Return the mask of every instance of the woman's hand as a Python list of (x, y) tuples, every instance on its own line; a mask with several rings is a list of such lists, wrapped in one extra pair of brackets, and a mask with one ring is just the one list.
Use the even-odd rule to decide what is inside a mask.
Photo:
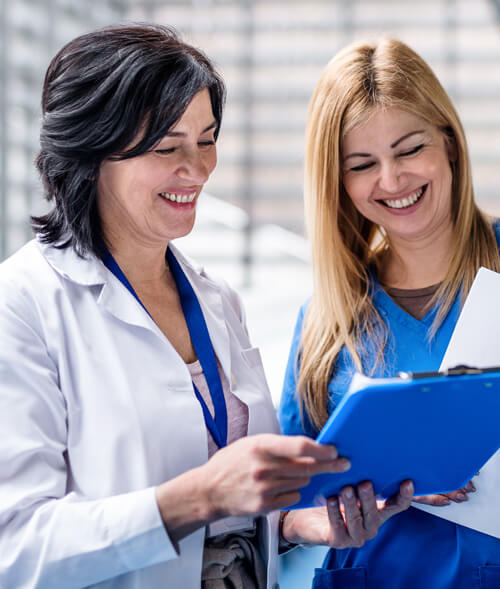
[(410, 480), (401, 484), (399, 493), (385, 501), (377, 501), (374, 495), (372, 486), (370, 482), (361, 483), (357, 488), (357, 498), (353, 487), (345, 487), (340, 494), (341, 504), (338, 496), (333, 496), (328, 499), (326, 507), (304, 509), (288, 512), (282, 523), (281, 535), (286, 542), (305, 544), (318, 544), (340, 549), (351, 547), (359, 547), (376, 535), (380, 526), (390, 517), (407, 509), (411, 503), (413, 492), (413, 485)]
[(214, 519), (232, 515), (254, 515), (266, 513), (296, 503), (300, 498), (299, 489), (309, 483), (311, 476), (321, 473), (337, 473), (346, 471), (350, 466), (349, 460), (338, 457), (336, 450), (333, 446), (318, 444), (306, 436), (286, 436), (271, 434), (262, 434), (243, 438), (220, 450), (202, 467), (206, 490), (206, 496)]
[(350, 469), (350, 462), (344, 458), (338, 458), (336, 449), (332, 446), (319, 444), (306, 436), (287, 436), (271, 434), (261, 434), (242, 438), (215, 453), (206, 464), (188, 471), (156, 487), (156, 499), (162, 520), (173, 542), (177, 542), (200, 527), (227, 516), (250, 515), (259, 515), (294, 504), (300, 499), (299, 489), (308, 484), (312, 475), (323, 473), (339, 473)]
[(413, 498), (413, 501), (424, 504), (436, 506), (444, 506), (448, 505), (452, 502), (460, 503), (468, 500), (468, 494), (477, 490), (472, 480), (463, 488), (449, 493), (432, 495), (418, 496)]

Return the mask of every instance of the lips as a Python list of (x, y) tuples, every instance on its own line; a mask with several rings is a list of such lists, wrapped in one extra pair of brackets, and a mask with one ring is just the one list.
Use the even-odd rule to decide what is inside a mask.
[(381, 199), (377, 201), (389, 208), (399, 210), (408, 208), (414, 205), (421, 199), (424, 194), (426, 190), (428, 185), (426, 184), (403, 198), (397, 199)]

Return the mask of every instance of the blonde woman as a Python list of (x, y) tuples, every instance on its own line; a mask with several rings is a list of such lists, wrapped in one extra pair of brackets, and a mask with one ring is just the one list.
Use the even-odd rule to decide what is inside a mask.
[[(300, 310), (289, 358), (279, 415), (284, 433), (315, 436), (345, 392), (355, 371), (378, 376), (391, 376), (402, 370), (437, 370), (476, 272), (481, 265), (499, 271), (499, 228), (474, 203), (470, 166), (463, 129), (452, 102), (427, 64), (405, 44), (394, 40), (383, 40), (374, 44), (356, 44), (343, 50), (326, 66), (313, 95), (308, 116), (305, 185), (305, 209), (313, 256), (314, 290), (311, 300)], [(470, 587), (500, 587), (500, 541), (412, 508), (389, 520), (364, 547), (330, 551), (322, 568), (317, 571), (313, 588), (337, 587), (470, 589)], [(471, 482), (467, 487), (451, 494), (423, 497), (421, 501), (437, 505), (463, 501), (474, 488)], [(283, 533), (294, 526), (293, 510), (283, 521)]]

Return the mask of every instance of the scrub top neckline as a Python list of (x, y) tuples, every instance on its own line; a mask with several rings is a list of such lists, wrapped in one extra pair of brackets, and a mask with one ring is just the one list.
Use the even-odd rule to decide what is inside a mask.
[(378, 302), (382, 310), (386, 311), (396, 318), (402, 323), (417, 329), (427, 332), (433, 321), (436, 315), (438, 304), (436, 304), (420, 319), (418, 319), (398, 305), (384, 289), (379, 282), (374, 272), (371, 272), (371, 277), (373, 289), (373, 298), (374, 302)]

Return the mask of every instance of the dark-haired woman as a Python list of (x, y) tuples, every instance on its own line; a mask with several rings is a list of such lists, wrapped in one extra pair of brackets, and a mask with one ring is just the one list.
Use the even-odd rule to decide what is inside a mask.
[[(216, 163), (216, 141), (220, 127), (225, 86), (206, 57), (163, 27), (140, 25), (109, 28), (77, 38), (62, 49), (50, 64), (43, 87), (41, 149), (37, 162), (52, 211), (32, 220), (37, 237), (0, 266), (0, 587), (12, 589), (98, 586), (123, 589), (251, 587), (274, 587), (277, 577), (278, 509), (298, 500), (298, 490), (314, 472), (337, 472), (348, 467), (332, 447), (322, 447), (305, 437), (280, 437), (258, 350), (250, 345), (238, 296), (184, 257), (170, 242), (192, 231), (198, 197)], [(326, 543), (333, 546), (358, 545), (376, 533), (381, 522), (409, 505), (412, 487), (408, 483), (386, 508), (379, 511), (369, 487), (360, 510), (355, 502), (346, 503), (344, 516), (333, 499), (328, 508), (305, 512), (282, 541)]]

